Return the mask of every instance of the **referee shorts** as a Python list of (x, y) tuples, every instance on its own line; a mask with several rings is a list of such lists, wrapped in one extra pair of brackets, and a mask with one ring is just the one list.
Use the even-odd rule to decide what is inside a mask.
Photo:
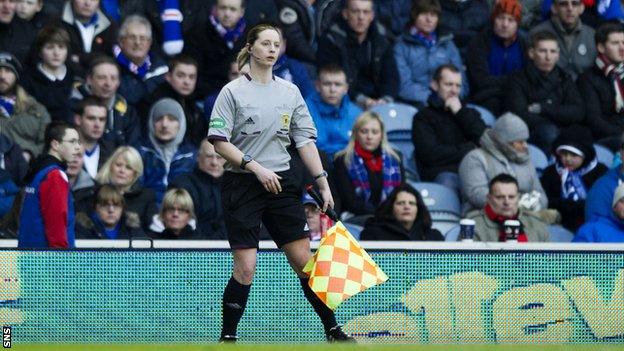
[(243, 173), (225, 172), (222, 185), (222, 201), (229, 244), (232, 249), (258, 248), (260, 232), (263, 223), (277, 245), (280, 249), (283, 245), (309, 236), (306, 217), (302, 203), (302, 191), (291, 171), (277, 172), (282, 178), (280, 181), (282, 190), (278, 195), (266, 191), (254, 174)]

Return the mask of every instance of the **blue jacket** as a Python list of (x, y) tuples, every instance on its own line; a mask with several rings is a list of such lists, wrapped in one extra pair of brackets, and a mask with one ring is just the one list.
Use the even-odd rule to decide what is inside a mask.
[(608, 218), (602, 217), (592, 222), (587, 222), (582, 226), (581, 226), (573, 240), (573, 242), (588, 242), (597, 243), (601, 242), (614, 243), (624, 242), (624, 221), (623, 221), (612, 216)]
[(143, 161), (144, 168), (144, 172), (142, 176), (142, 183), (144, 187), (155, 190), (158, 205), (159, 207), (169, 182), (170, 182), (178, 176), (185, 173), (192, 172), (195, 165), (196, 151), (192, 145), (188, 144), (183, 144), (179, 146), (172, 159), (168, 173), (165, 164), (165, 162), (150, 142), (146, 142), (139, 150)]
[(20, 189), (17, 186), (11, 178), (9, 173), (1, 168), (0, 171), (0, 217), (1, 217), (8, 213), (12, 207), (14, 200)]
[(273, 71), (275, 75), (296, 85), (299, 89), (302, 96), (306, 97), (314, 91), (314, 85), (313, 85), (306, 68), (302, 63), (283, 54), (273, 67)]
[(434, 46), (429, 48), (423, 43), (415, 38), (406, 30), (394, 46), (394, 56), (399, 74), (399, 78), (400, 84), (398, 96), (402, 99), (411, 102), (426, 103), (430, 94), (430, 82), (436, 69), (441, 65), (451, 63), (462, 70), (462, 79), (463, 85), (461, 95), (462, 99), (466, 97), (468, 93), (468, 81), (463, 66), (459, 51), (453, 42), (453, 36), (449, 34), (447, 35), (439, 35), (437, 42)]
[(611, 169), (596, 181), (588, 193), (585, 205), (585, 218), (586, 222), (591, 222), (603, 217), (614, 218), (612, 207), (612, 202), (614, 191), (621, 181), (624, 181), (624, 174), (621, 173), (619, 168)]
[(165, 81), (165, 74), (169, 71), (165, 61), (150, 51), (151, 65), (150, 69), (143, 79), (134, 74), (124, 67), (121, 67), (120, 82), (118, 93), (123, 96), (130, 105), (137, 106), (140, 101), (152, 93), (159, 85)]
[(349, 134), (355, 121), (362, 111), (357, 105), (350, 101), (348, 94), (344, 96), (339, 109), (322, 101), (318, 92), (315, 91), (306, 98), (306, 103), (315, 124), (317, 131), (317, 147), (326, 153), (331, 160), (335, 153), (345, 148), (350, 138)]

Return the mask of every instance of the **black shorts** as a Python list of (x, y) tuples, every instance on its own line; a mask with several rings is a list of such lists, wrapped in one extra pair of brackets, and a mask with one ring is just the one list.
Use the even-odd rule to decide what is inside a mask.
[(286, 244), (309, 236), (309, 232), (302, 202), (302, 190), (290, 170), (276, 173), (283, 178), (280, 180), (282, 191), (278, 194), (273, 194), (264, 189), (254, 174), (242, 174), (230, 172), (225, 172), (222, 185), (222, 201), (229, 244), (232, 249), (258, 248), (260, 232), (263, 224), (279, 248)]

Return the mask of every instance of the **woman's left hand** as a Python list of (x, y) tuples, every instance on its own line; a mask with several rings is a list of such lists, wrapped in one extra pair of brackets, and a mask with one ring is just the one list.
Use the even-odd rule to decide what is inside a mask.
[(320, 189), (320, 194), (323, 201), (322, 211), (325, 212), (328, 208), (328, 207), (333, 209), (334, 207), (334, 202), (333, 197), (329, 188), (330, 187), (326, 187), (328, 188)]

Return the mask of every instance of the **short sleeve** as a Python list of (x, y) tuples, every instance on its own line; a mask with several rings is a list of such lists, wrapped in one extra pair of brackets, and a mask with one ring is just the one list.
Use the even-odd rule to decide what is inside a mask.
[(208, 134), (208, 138), (211, 142), (215, 140), (226, 141), (230, 141), (236, 114), (236, 105), (231, 90), (226, 87), (221, 90), (215, 102), (210, 118)]
[(310, 142), (313, 142), (317, 137), (317, 131), (304, 99), (298, 89), (296, 90), (295, 107), (292, 119), (292, 123), (290, 132), (291, 136), (294, 141), (297, 148), (302, 147)]

